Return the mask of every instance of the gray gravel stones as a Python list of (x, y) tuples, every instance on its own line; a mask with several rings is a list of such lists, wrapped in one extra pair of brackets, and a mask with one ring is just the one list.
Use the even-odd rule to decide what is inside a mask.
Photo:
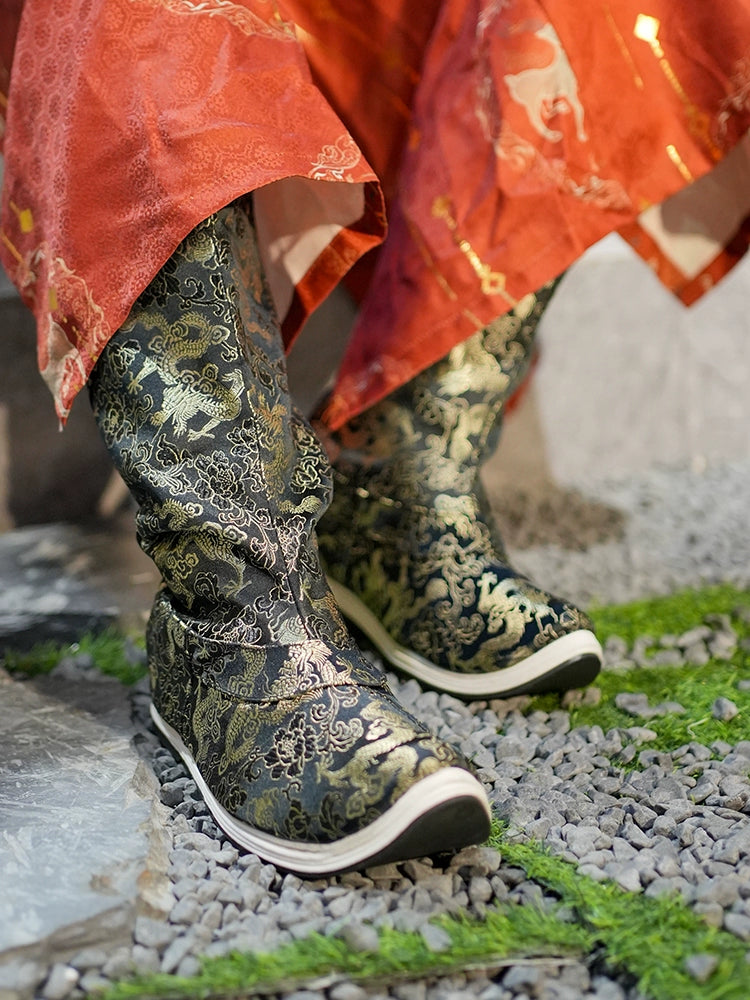
[(647, 695), (640, 693), (628, 693), (624, 692), (617, 695), (615, 699), (616, 707), (633, 716), (643, 718), (650, 718), (672, 714), (684, 714), (686, 710), (683, 706), (676, 702), (670, 701), (661, 702), (656, 705), (649, 704)]
[(509, 549), (515, 566), (542, 585), (584, 606), (606, 603), (622, 603), (650, 594), (668, 594), (684, 588), (729, 582), (746, 589), (750, 586), (750, 535), (747, 530), (747, 514), (750, 491), (750, 461), (712, 465), (702, 471), (661, 467), (628, 477), (603, 481), (592, 476), (588, 482), (577, 481), (576, 485), (589, 499), (619, 510), (625, 515), (625, 530), (623, 539), (594, 545), (579, 552), (550, 545), (521, 550)]
[(342, 927), (339, 935), (354, 952), (377, 952), (379, 947), (379, 940), (377, 931), (374, 926), (357, 921), (351, 923), (347, 923)]
[(64, 1000), (78, 984), (80, 977), (79, 972), (73, 966), (58, 963), (53, 966), (45, 983), (42, 992), (43, 1000)]
[(738, 714), (739, 710), (736, 704), (731, 699), (724, 697), (717, 698), (712, 706), (712, 715), (717, 719), (724, 721), (728, 721), (732, 719)]
[(718, 964), (719, 960), (717, 956), (709, 954), (698, 954), (687, 958), (685, 965), (687, 970), (690, 974), (697, 982), (702, 983), (706, 982), (714, 972)]
[[(632, 718), (632, 724), (605, 731), (598, 725), (571, 727), (570, 706), (598, 703), (598, 688), (569, 693), (560, 709), (531, 711), (528, 697), (465, 703), (390, 677), (399, 699), (444, 738), (459, 746), (475, 763), (497, 814), (509, 824), (510, 836), (537, 839), (593, 880), (611, 879), (629, 893), (653, 896), (677, 892), (711, 926), (721, 927), (750, 946), (750, 741), (703, 743), (696, 739), (668, 753), (655, 750), (649, 720), (686, 708), (667, 700), (651, 706), (643, 693), (622, 693), (616, 704)], [(303, 880), (236, 849), (216, 826), (182, 764), (157, 740), (148, 720), (146, 687), (142, 682), (132, 694), (141, 750), (159, 779), (161, 801), (170, 808), (171, 849), (169, 867), (173, 902), (167, 921), (140, 915), (135, 922), (132, 945), (109, 954), (90, 948), (36, 976), (38, 996), (46, 1000), (77, 998), (136, 971), (195, 975), (201, 956), (220, 956), (235, 950), (270, 950), (313, 933), (340, 937), (355, 951), (377, 952), (380, 928), (417, 932), (436, 956), (450, 944), (445, 932), (431, 921), (438, 915), (456, 913), (483, 915), (497, 902), (552, 909), (559, 901), (488, 847), (470, 847), (451, 857), (413, 860), (320, 880)], [(367, 997), (442, 1000), (466, 995), (493, 1000), (636, 1000), (631, 987), (606, 970), (568, 962), (517, 963), (488, 974), (475, 973), (366, 989)], [(652, 667), (661, 653), (675, 651), (684, 663), (689, 650), (738, 647), (731, 619), (713, 616), (682, 635), (640, 640), (631, 647), (612, 639), (605, 650), (607, 670)], [(297, 1000), (363, 1000), (361, 986), (337, 980), (334, 985), (296, 992)], [(741, 691), (739, 685), (715, 702), (713, 713), (731, 728)], [(712, 976), (711, 956), (697, 955), (689, 958), (686, 969), (698, 983)]]
[[(657, 639), (651, 636), (640, 636), (629, 648), (624, 640), (617, 636), (609, 637), (604, 646), (604, 664), (607, 669), (618, 670), (630, 670), (634, 668), (704, 666), (710, 659), (729, 660), (737, 650), (738, 640), (730, 616), (723, 615), (707, 615), (703, 623), (690, 629), (681, 635), (664, 635)], [(739, 618), (748, 611), (745, 607), (739, 607), (734, 610), (734, 617)]]

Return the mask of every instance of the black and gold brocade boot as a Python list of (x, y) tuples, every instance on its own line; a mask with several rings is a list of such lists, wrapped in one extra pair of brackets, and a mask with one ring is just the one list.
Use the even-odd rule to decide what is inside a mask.
[(483, 840), (490, 817), (484, 792), (458, 753), (437, 739), (395, 701), (382, 674), (367, 662), (350, 638), (319, 565), (314, 529), (330, 495), (330, 467), (310, 428), (290, 406), (280, 335), (258, 257), (249, 205), (234, 204), (194, 229), (136, 303), (128, 320), (102, 353), (91, 382), (93, 412), (115, 463), (138, 503), (137, 526), (140, 545), (152, 557), (164, 578), (148, 623), (147, 644), (155, 724), (182, 756), (220, 827), (239, 845), (288, 870), (318, 874), (439, 851)]
[(574, 606), (536, 587), (511, 568), (480, 480), (480, 465), (496, 448), (503, 408), (527, 370), (536, 326), (556, 283), (551, 284), (450, 352), (448, 356), (354, 420), (331, 438), (334, 461), (334, 499), (318, 530), (321, 555), (340, 607), (391, 664), (427, 685), (466, 698), (500, 697), (581, 686), (591, 681), (600, 670), (601, 650), (587, 617)]

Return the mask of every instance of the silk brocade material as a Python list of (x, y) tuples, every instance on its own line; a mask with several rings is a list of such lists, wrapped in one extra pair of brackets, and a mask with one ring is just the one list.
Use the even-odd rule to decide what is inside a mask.
[(313, 530), (331, 492), (330, 471), (326, 457), (306, 422), (291, 408), (280, 335), (256, 251), (252, 220), (239, 202), (215, 214), (193, 231), (137, 300), (129, 320), (106, 347), (90, 381), (94, 413), (110, 453), (138, 504), (137, 522), (140, 544), (158, 567), (165, 583), (155, 600), (146, 633), (152, 698), (161, 719), (178, 733), (220, 805), (256, 830), (297, 842), (332, 843), (371, 824), (417, 782), (445, 767), (467, 768), (466, 761), (397, 704), (381, 672), (363, 657), (347, 632), (319, 565)]

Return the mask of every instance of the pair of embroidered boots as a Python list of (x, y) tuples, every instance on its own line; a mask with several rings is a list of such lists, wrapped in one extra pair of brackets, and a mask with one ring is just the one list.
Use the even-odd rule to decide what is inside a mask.
[[(315, 529), (331, 497), (331, 468), (312, 430), (291, 406), (279, 330), (260, 263), (249, 202), (229, 205), (191, 232), (136, 303), (127, 322), (103, 351), (89, 384), (95, 417), (114, 461), (137, 502), (138, 539), (164, 578), (146, 629), (154, 722), (187, 764), (217, 822), (236, 843), (280, 867), (306, 874), (320, 874), (443, 851), (484, 840), (489, 830), (489, 808), (484, 791), (461, 755), (434, 736), (395, 700), (381, 671), (362, 655), (349, 634), (319, 560)], [(502, 403), (520, 372), (540, 301), (524, 319), (486, 331), (429, 374), (378, 407), (343, 432), (334, 503), (319, 533), (338, 599), (393, 663), (434, 686), (469, 697), (586, 683), (598, 670), (598, 648), (582, 613), (534, 588), (508, 568), (474, 475), (478, 449), (489, 443)]]

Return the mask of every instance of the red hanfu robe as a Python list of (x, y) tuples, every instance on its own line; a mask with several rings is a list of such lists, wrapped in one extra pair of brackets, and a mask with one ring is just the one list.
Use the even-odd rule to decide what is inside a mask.
[(585, 249), (610, 231), (620, 231), (683, 301), (690, 302), (717, 281), (746, 250), (750, 207), (750, 8), (745, 0), (650, 0), (645, 6), (624, 0), (581, 6), (558, 0), (400, 0), (68, 0), (0, 0), (0, 107), (5, 119), (0, 257), (37, 319), (40, 368), (63, 419), (110, 337), (124, 321), (136, 297), (196, 223), (240, 195), (254, 190), (256, 221), (266, 267), (288, 345), (313, 309), (368, 251), (381, 244), (326, 416), (334, 427), (404, 382), (572, 263)]

